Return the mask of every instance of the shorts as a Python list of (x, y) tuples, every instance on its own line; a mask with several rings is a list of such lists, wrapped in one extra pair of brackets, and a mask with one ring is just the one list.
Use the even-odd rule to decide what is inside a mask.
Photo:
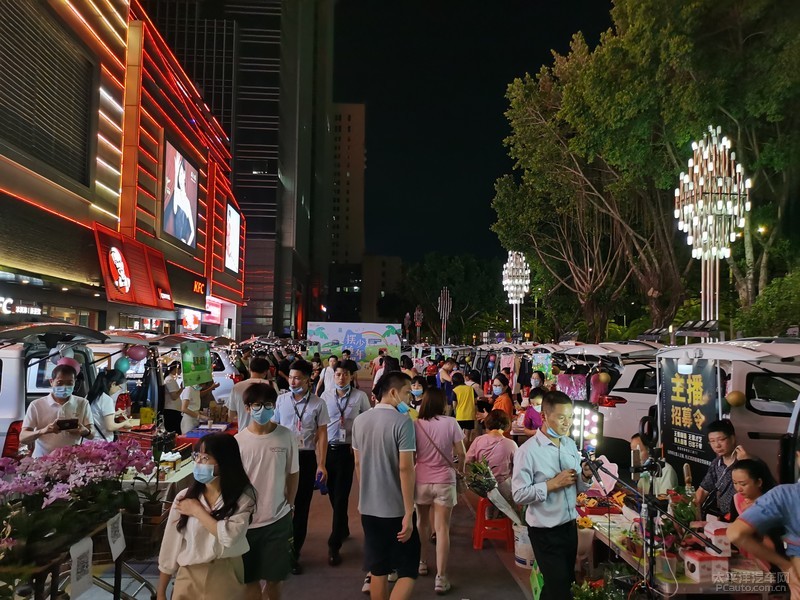
[(410, 539), (404, 543), (397, 541), (397, 535), (402, 528), (402, 517), (390, 518), (385, 518), (366, 515), (361, 516), (362, 526), (364, 533), (364, 569), (376, 576), (385, 576), (396, 570), (399, 578), (417, 578), (420, 558), (420, 540), (417, 528), (416, 514), (413, 514), (413, 531)]
[(292, 520), (292, 513), (290, 512), (276, 522), (263, 526), (249, 529), (247, 533), (247, 540), (251, 549), (242, 557), (244, 565), (244, 583), (250, 583), (262, 581), (278, 582), (287, 579), (291, 570), (293, 533)]
[(452, 507), (456, 505), (457, 501), (457, 492), (455, 484), (443, 483), (417, 483), (415, 494), (415, 504), (425, 506), (433, 504), (448, 507)]
[(179, 567), (176, 576), (172, 596), (172, 600), (195, 600), (205, 598), (224, 598), (228, 600), (244, 600), (246, 591), (243, 581), (243, 574), (242, 557), (238, 556), (213, 560), (209, 563), (197, 564)]
[(475, 420), (457, 420), (459, 427), (463, 430), (474, 430), (475, 428)]

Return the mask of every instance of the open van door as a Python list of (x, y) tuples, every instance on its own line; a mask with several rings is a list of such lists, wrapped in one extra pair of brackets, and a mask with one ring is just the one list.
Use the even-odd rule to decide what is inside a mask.
[(800, 449), (800, 396), (795, 403), (795, 404), (788, 431), (780, 440), (779, 469), (780, 483), (795, 483), (800, 477), (800, 466), (797, 465), (796, 454)]

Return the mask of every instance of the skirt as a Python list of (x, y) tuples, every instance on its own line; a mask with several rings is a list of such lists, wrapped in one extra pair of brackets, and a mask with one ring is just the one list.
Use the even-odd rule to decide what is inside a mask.
[(242, 556), (237, 557), (218, 559), (207, 563), (180, 567), (177, 571), (171, 600), (245, 600), (244, 571)]

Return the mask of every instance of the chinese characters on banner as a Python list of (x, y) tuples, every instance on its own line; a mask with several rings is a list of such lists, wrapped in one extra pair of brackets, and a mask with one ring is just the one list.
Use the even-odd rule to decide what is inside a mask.
[(662, 439), (667, 459), (680, 473), (683, 463), (689, 463), (692, 470), (694, 485), (698, 485), (714, 457), (714, 453), (708, 445), (706, 431), (708, 425), (718, 418), (718, 388), (716, 367), (713, 362), (705, 360), (697, 360), (691, 374), (684, 375), (677, 372), (677, 359), (662, 359), (661, 364), (661, 423)]

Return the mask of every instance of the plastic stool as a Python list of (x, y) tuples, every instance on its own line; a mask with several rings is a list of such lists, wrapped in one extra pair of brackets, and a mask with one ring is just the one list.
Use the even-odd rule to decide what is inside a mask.
[(488, 539), (505, 540), (506, 544), (506, 548), (509, 552), (514, 550), (514, 534), (511, 520), (507, 517), (496, 519), (486, 519), (486, 511), (494, 505), (486, 498), (481, 498), (478, 505), (475, 525), (473, 531), (473, 548), (480, 551), (483, 547), (483, 542)]

